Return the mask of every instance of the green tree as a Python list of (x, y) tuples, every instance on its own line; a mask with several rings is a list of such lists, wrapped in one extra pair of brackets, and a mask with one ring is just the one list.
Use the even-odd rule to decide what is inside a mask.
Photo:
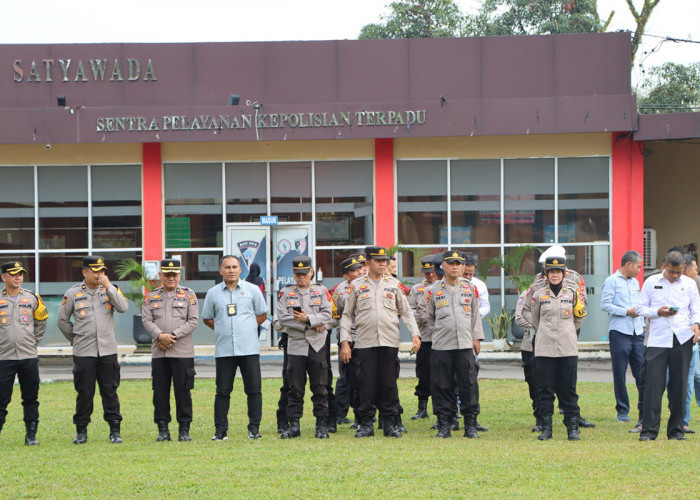
[(389, 6), (391, 13), (386, 16), (381, 16), (382, 24), (369, 24), (363, 27), (359, 35), (359, 39), (389, 39), (459, 37), (471, 34), (467, 25), (467, 19), (453, 0), (404, 0), (391, 2)]
[(482, 35), (517, 35), (602, 32), (606, 29), (614, 14), (614, 10), (603, 24), (600, 19), (597, 7), (597, 0), (484, 0), (479, 13), (471, 19), (474, 31)]
[(700, 105), (700, 62), (684, 65), (669, 62), (652, 68), (640, 87), (639, 107), (641, 112), (646, 114), (659, 113), (686, 112), (693, 111), (694, 107)]

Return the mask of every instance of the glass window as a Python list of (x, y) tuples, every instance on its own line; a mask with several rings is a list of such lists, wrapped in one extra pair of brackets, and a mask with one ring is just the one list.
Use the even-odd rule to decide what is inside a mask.
[(450, 165), (451, 180), (452, 244), (483, 244), (500, 242), (500, 160), (453, 160)]
[(59, 167), (41, 166), (38, 170), (39, 224), (40, 249), (88, 248), (88, 203), (87, 166), (63, 166)]
[(281, 162), (270, 164), (271, 214), (279, 216), (279, 221), (312, 221), (311, 206), (311, 164), (307, 162)]
[(93, 233), (93, 248), (129, 248), (140, 247), (142, 238), (141, 177), (141, 167), (137, 165), (121, 165), (119, 166), (95, 166), (91, 168)]
[(558, 160), (558, 206), (559, 242), (582, 242), (605, 241), (609, 240), (609, 157), (600, 158), (563, 158)]
[(260, 220), (260, 216), (267, 215), (267, 168), (265, 163), (227, 163), (225, 167), (227, 207), (227, 222), (256, 222)]
[(335, 245), (370, 244), (373, 240), (373, 167), (371, 161), (328, 161), (315, 163), (316, 199), (316, 244), (321, 245)]
[[(35, 254), (21, 254), (0, 254), (0, 265), (1, 265), (7, 262), (15, 262), (19, 261), (26, 270), (22, 287), (36, 292), (36, 269)], [(0, 287), (4, 288), (3, 283), (0, 281)]]
[(399, 241), (405, 244), (434, 244), (438, 242), (447, 243), (447, 160), (399, 160), (397, 164), (398, 229), (398, 235)]
[(531, 243), (554, 242), (554, 159), (539, 158), (529, 159), (505, 160), (504, 177), (504, 209), (505, 243)]
[(5, 189), (0, 200), (0, 249), (6, 250), (23, 249), (34, 249), (34, 228), (35, 224), (34, 217), (34, 167), (0, 167), (0, 178), (11, 180), (11, 189)]
[(164, 167), (166, 248), (215, 247), (223, 246), (222, 191), (222, 176), (220, 164), (171, 164)]
[(416, 248), (411, 251), (404, 251), (400, 253), (399, 277), (414, 277), (414, 282), (418, 282), (424, 278), (424, 276), (421, 270), (421, 259), (428, 255), (435, 255), (444, 253), (448, 249), (445, 247), (438, 247), (428, 248), (423, 247), (419, 248)]

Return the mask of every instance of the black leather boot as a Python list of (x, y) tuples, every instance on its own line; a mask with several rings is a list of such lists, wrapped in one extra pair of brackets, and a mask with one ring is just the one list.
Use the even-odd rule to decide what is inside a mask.
[(465, 418), (464, 424), (465, 428), (464, 433), (464, 437), (472, 439), (478, 439), (479, 437), (476, 426), (476, 417), (470, 416)]
[(316, 422), (315, 437), (321, 439), (325, 439), (329, 437), (328, 432), (327, 421), (327, 417), (317, 417)]
[(579, 419), (577, 415), (572, 417), (568, 417), (563, 420), (567, 428), (568, 440), (573, 441), (580, 441), (579, 424)]
[(88, 439), (87, 429), (88, 425), (86, 424), (76, 424), (76, 435), (73, 441), (73, 444), (85, 444)]
[(531, 432), (541, 432), (542, 430), (543, 419), (540, 417), (536, 417), (536, 425), (531, 430)]
[(185, 441), (190, 441), (192, 440), (189, 434), (190, 428), (190, 423), (188, 422), (181, 422), (179, 424), (178, 441), (187, 442)]
[(542, 418), (542, 430), (541, 434), (536, 438), (539, 440), (550, 440), (552, 437), (552, 416), (547, 416)]
[(261, 439), (261, 435), (259, 431), (259, 425), (248, 424), (248, 436), (250, 440)]
[(300, 418), (289, 418), (289, 426), (287, 430), (281, 434), (281, 439), (288, 439), (295, 438), (300, 436)]
[(32, 446), (40, 444), (36, 439), (36, 434), (38, 426), (38, 422), (25, 422), (26, 431), (25, 440), (25, 445)]
[(362, 438), (374, 436), (374, 427), (372, 418), (363, 417), (365, 418), (358, 418), (358, 422), (359, 426), (358, 430), (356, 432), (354, 437), (358, 438)]
[(475, 421), (475, 429), (479, 432), (487, 432), (488, 430), (488, 428), (484, 427), (485, 426), (479, 424), (478, 421)]
[(380, 423), (382, 426), (383, 433), (385, 437), (401, 438), (401, 433), (396, 425), (396, 416), (380, 416)]
[(109, 424), (110, 432), (109, 437), (111, 444), (119, 444), (123, 442), (120, 433), (120, 421), (110, 421)]
[(277, 417), (277, 430), (278, 434), (282, 434), (289, 429), (289, 422), (287, 418), (286, 417), (282, 418), (281, 417)]
[(336, 433), (337, 431), (337, 421), (336, 417), (332, 417), (330, 416), (326, 418), (326, 429), (327, 433)]
[(447, 438), (451, 437), (451, 416), (438, 415), (438, 419), (437, 426), (438, 431), (435, 437), (438, 438)]
[(170, 435), (167, 422), (158, 422), (157, 424), (159, 433), (156, 439), (157, 442), (171, 441), (171, 435)]
[(402, 418), (400, 414), (396, 415), (395, 416), (392, 423), (393, 423), (394, 427), (401, 433), (406, 433), (408, 432), (406, 428), (404, 427), (402, 422)]
[(418, 409), (415, 415), (411, 416), (411, 420), (424, 419), (429, 417), (427, 410), (427, 406), (428, 402), (427, 398), (418, 398)]
[(451, 418), (451, 430), (455, 431), (458, 430), (459, 430), (459, 414), (454, 414)]
[(227, 429), (226, 429), (222, 427), (216, 427), (214, 436), (210, 439), (213, 441), (222, 441), (227, 439)]
[(577, 423), (579, 427), (584, 428), (595, 428), (596, 424), (588, 421), (583, 417), (579, 415), (577, 418)]

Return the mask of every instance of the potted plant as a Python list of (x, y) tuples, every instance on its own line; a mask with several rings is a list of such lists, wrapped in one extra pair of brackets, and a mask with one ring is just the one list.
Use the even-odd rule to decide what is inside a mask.
[(140, 262), (130, 258), (121, 261), (116, 267), (117, 278), (121, 280), (129, 279), (130, 290), (123, 290), (125, 297), (135, 303), (138, 308), (138, 314), (133, 316), (133, 337), (136, 344), (146, 344), (150, 345), (152, 340), (150, 335), (145, 329), (142, 322), (141, 312), (146, 294), (154, 289), (155, 281), (148, 279), (148, 272), (145, 266)]
[[(481, 263), (479, 267), (480, 277), (484, 282), (487, 278), (487, 273), (493, 267), (499, 267), (503, 269), (505, 274), (510, 280), (516, 289), (519, 295), (527, 289), (535, 280), (535, 274), (530, 274), (523, 271), (523, 261), (528, 253), (539, 249), (531, 245), (521, 245), (512, 248), (509, 253), (501, 256), (488, 259)], [(518, 339), (522, 339), (524, 332), (516, 323), (511, 321), (512, 325), (511, 330), (514, 338)]]
[(487, 322), (491, 328), (492, 331), (494, 350), (504, 350), (506, 345), (506, 339), (511, 327), (515, 315), (513, 311), (502, 306), (499, 312), (494, 312), (486, 317)]

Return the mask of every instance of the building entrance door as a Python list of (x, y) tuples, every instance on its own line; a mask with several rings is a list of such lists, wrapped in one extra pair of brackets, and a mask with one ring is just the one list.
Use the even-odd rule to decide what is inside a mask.
[[(269, 311), (269, 318), (272, 318), (277, 295), (280, 289), (289, 284), (294, 284), (292, 261), (296, 256), (312, 256), (312, 267), (315, 267), (313, 247), (313, 233), (311, 224), (284, 224), (272, 226), (264, 226), (248, 224), (229, 224), (226, 228), (225, 253), (239, 257), (241, 264), (241, 279), (245, 279), (249, 276), (251, 264), (256, 263), (260, 268), (260, 275), (264, 282), (265, 298)], [(261, 347), (274, 345), (277, 339), (270, 324), (266, 323), (259, 336)]]

